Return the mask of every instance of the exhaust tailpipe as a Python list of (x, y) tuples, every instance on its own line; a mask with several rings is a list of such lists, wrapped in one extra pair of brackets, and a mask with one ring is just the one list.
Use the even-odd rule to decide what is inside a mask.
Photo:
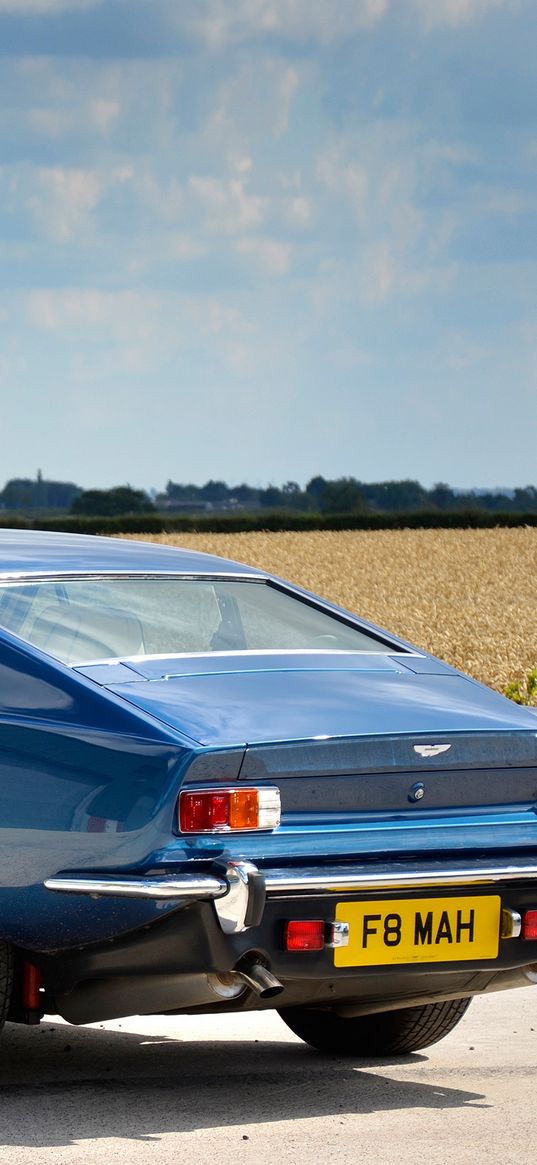
[(260, 962), (250, 962), (244, 964), (236, 969), (236, 975), (262, 999), (268, 999), (280, 994), (284, 989), (282, 983)]

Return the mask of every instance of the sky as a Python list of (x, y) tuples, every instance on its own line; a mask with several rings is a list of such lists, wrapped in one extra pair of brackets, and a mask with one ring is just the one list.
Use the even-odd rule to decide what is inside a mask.
[(537, 7), (533, 0), (0, 0), (0, 485), (15, 475), (70, 480), (86, 488), (122, 484), (162, 490), (168, 480), (201, 484), (210, 478), (255, 485), (353, 476), (364, 482), (414, 477), (428, 487), (439, 480), (463, 488), (537, 484)]

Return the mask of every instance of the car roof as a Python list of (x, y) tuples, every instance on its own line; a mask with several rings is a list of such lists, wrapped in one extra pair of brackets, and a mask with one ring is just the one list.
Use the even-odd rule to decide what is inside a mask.
[(15, 529), (0, 530), (0, 576), (13, 575), (37, 575), (96, 572), (188, 574), (192, 573), (226, 574), (230, 573), (260, 577), (267, 577), (260, 571), (216, 556), (154, 543), (98, 536)]

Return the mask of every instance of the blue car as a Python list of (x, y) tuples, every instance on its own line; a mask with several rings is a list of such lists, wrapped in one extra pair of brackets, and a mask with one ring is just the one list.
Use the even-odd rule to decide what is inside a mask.
[(520, 707), (409, 644), (287, 582), (216, 557), (133, 541), (20, 531), (1, 531), (0, 541), (0, 1019), (30, 1024), (56, 1012), (75, 1025), (133, 1014), (226, 1012), (275, 1007), (294, 1032), (320, 1051), (361, 1056), (407, 1053), (435, 1042), (455, 1027), (473, 995), (537, 982), (537, 719), (533, 710)]

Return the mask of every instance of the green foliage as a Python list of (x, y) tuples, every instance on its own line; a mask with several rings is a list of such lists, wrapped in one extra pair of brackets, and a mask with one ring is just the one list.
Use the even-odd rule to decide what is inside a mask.
[[(402, 512), (417, 511), (429, 508), (434, 504), (429, 492), (422, 487), (420, 483), (411, 479), (374, 483), (356, 483), (361, 493), (366, 507), (385, 512)], [(456, 504), (452, 493), (452, 505)]]
[(504, 689), (504, 695), (520, 705), (534, 706), (537, 702), (537, 667), (534, 667), (525, 678), (508, 683)]
[(357, 482), (352, 478), (343, 478), (336, 481), (326, 483), (319, 498), (321, 509), (324, 513), (335, 514), (363, 512), (365, 508), (361, 491)]
[(462, 529), (537, 526), (537, 515), (464, 512), (419, 512), (390, 514), (364, 513), (323, 514), (316, 512), (307, 513), (272, 509), (252, 512), (237, 511), (225, 513), (181, 514), (150, 512), (110, 515), (97, 514), (93, 515), (32, 516), (0, 512), (0, 528), (25, 528), (93, 534), (193, 532), (215, 533), (260, 531), (448, 529)]
[(117, 487), (107, 490), (88, 490), (81, 493), (74, 501), (71, 507), (71, 513), (77, 515), (100, 516), (130, 515), (154, 511), (154, 507), (148, 497), (143, 491), (134, 489), (127, 485)]
[(265, 489), (257, 490), (257, 500), (260, 506), (266, 509), (278, 509), (291, 510), (302, 513), (306, 513), (316, 508), (316, 503), (310, 494), (306, 491), (302, 491), (297, 483), (293, 481), (288, 481), (280, 488), (270, 485)]
[(23, 511), (56, 509), (61, 510), (68, 510), (74, 500), (81, 492), (79, 487), (73, 483), (44, 480), (39, 472), (36, 480), (26, 479), (10, 479), (0, 493), (0, 506), (6, 510)]

